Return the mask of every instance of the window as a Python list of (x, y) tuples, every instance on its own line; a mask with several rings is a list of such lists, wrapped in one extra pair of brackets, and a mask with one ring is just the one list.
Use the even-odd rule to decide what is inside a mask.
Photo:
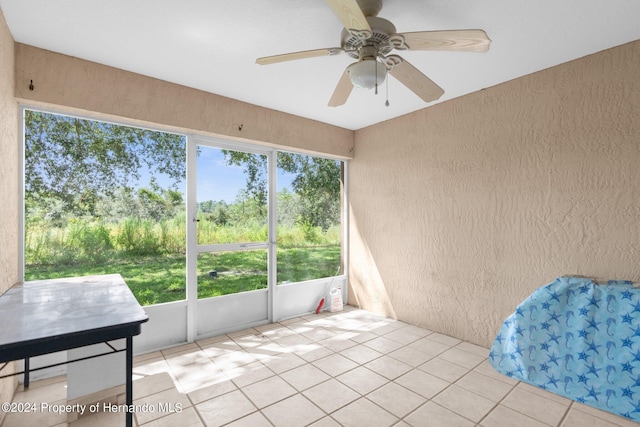
[(30, 110), (24, 110), (25, 171), (24, 256), (24, 280), (31, 280), (113, 273), (121, 274), (140, 303), (145, 305), (185, 299), (185, 137), (167, 133)]
[(341, 193), (342, 171), (341, 162), (329, 159), (285, 152), (278, 152), (278, 159), (277, 228), (277, 283), (284, 284), (334, 276), (342, 274), (341, 253), (342, 231), (341, 222)]
[[(209, 139), (194, 142), (195, 190), (187, 196), (187, 138), (181, 135), (26, 109), (24, 113), (24, 135), (25, 153), (24, 280), (33, 280), (112, 273), (121, 274), (140, 303), (146, 305), (184, 300), (187, 296), (187, 267), (196, 278), (198, 299), (268, 289), (272, 279), (278, 286), (342, 275), (342, 195), (343, 163), (337, 160)], [(195, 267), (187, 265), (187, 232), (194, 221)], [(196, 209), (187, 223), (187, 203)], [(269, 162), (274, 160), (275, 175), (269, 178)], [(270, 230), (277, 232), (275, 241), (269, 236)], [(270, 262), (274, 253), (278, 263)]]

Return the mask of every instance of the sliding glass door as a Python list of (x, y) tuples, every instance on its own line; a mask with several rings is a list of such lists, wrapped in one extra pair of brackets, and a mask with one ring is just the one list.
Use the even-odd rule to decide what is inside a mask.
[(188, 232), (188, 298), (190, 311), (194, 312), (192, 332), (196, 336), (203, 336), (243, 325), (247, 326), (269, 320), (269, 305), (270, 295), (269, 264), (273, 251), (270, 247), (269, 230), (270, 204), (269, 200), (268, 169), (271, 153), (220, 141), (195, 137), (189, 140), (188, 165), (188, 218), (191, 223)]
[(24, 207), (23, 272), (26, 280), (113, 273), (121, 274), (151, 318), (137, 342), (140, 348), (154, 349), (312, 312), (332, 288), (341, 287), (346, 299), (345, 242), (345, 162), (252, 144), (192, 135), (181, 135), (24, 108)]

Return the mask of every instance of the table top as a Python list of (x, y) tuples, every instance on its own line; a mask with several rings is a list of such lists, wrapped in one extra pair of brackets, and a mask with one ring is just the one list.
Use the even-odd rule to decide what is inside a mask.
[(56, 338), (133, 325), (139, 325), (147, 321), (148, 317), (133, 295), (122, 277), (118, 274), (103, 275), (34, 281), (19, 283), (0, 296), (0, 350), (24, 343), (50, 340)]

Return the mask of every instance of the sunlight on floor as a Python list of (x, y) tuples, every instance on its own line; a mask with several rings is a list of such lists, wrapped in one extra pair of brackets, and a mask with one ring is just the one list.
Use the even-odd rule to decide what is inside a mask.
[[(428, 330), (346, 306), (343, 312), (304, 316), (138, 356), (134, 361), (134, 425), (149, 427), (168, 426), (349, 426), (515, 426), (638, 426), (634, 422), (600, 411), (506, 377), (493, 370), (487, 360), (488, 349)], [(118, 411), (118, 404), (104, 404), (92, 413), (88, 410), (74, 422), (67, 423), (67, 415), (48, 412), (8, 414), (3, 426), (71, 427), (124, 425), (124, 414)], [(66, 381), (64, 376), (35, 382), (28, 391), (17, 391), (13, 402), (66, 404)]]

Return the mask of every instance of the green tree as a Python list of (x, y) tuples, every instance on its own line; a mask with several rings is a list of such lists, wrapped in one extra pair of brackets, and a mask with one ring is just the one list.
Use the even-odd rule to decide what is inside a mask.
[(267, 204), (267, 157), (263, 155), (254, 154), (236, 151), (222, 150), (228, 165), (243, 166), (246, 177), (246, 193), (238, 195), (238, 201), (244, 205), (248, 199), (253, 199), (258, 207), (260, 215), (264, 215)]
[(97, 203), (106, 196), (112, 197), (117, 189), (129, 187), (132, 181), (140, 179), (140, 171), (143, 164), (153, 173), (166, 174), (172, 181), (175, 188), (185, 175), (185, 142), (182, 136), (101, 122), (26, 110), (25, 115), (25, 190), (28, 206), (39, 199), (53, 199), (61, 202), (65, 214), (96, 216)]
[[(321, 227), (324, 231), (331, 226), (340, 223), (340, 201), (341, 165), (339, 161), (323, 158), (284, 152), (278, 152), (277, 161), (277, 166), (284, 171), (296, 175), (292, 183), (293, 190), (298, 197), (297, 200), (300, 205), (298, 222), (309, 227)], [(252, 154), (233, 151), (223, 150), (228, 165), (243, 166), (247, 178), (246, 191), (257, 200), (266, 205), (267, 183), (266, 177), (267, 163), (266, 157)]]

